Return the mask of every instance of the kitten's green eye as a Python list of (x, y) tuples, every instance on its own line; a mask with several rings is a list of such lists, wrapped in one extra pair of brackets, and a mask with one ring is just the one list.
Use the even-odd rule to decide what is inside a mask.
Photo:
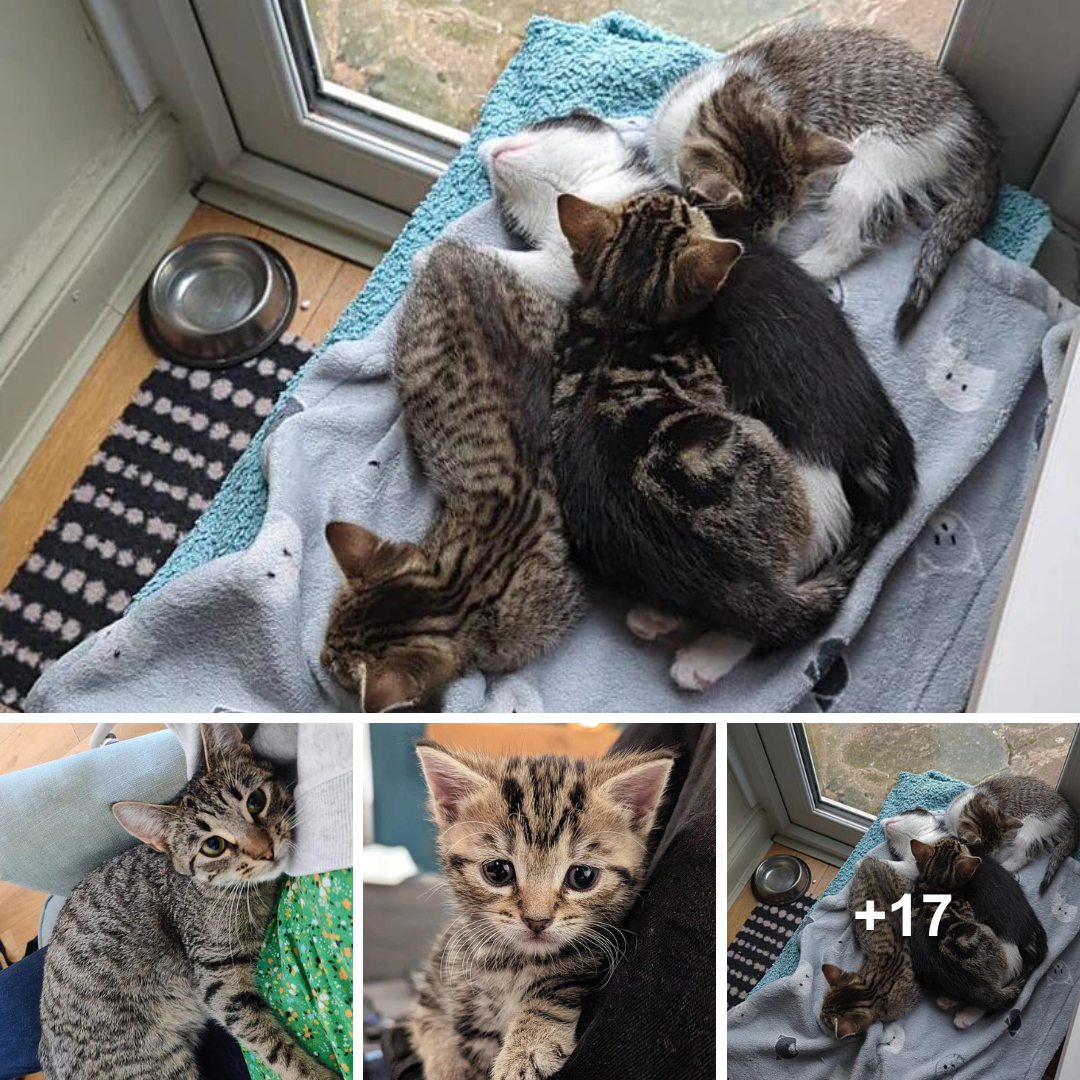
[(515, 879), (515, 872), (512, 864), (505, 860), (492, 860), (482, 865), (482, 872), (486, 880), (494, 886), (501, 887), (512, 884)]
[(262, 812), (265, 808), (267, 804), (267, 797), (261, 789), (257, 789), (249, 794), (246, 805), (250, 813), (256, 815)]
[(224, 853), (226, 849), (226, 842), (221, 836), (209, 836), (200, 847), (203, 854), (209, 857), (217, 857)]
[(574, 865), (568, 870), (565, 880), (567, 887), (577, 891), (585, 891), (593, 887), (598, 879), (600, 871), (594, 867), (582, 865)]

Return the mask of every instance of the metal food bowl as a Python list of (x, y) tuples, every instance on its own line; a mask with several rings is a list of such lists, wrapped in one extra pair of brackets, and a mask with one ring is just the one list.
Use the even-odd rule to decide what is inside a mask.
[(807, 864), (801, 859), (790, 855), (782, 854), (768, 857), (759, 864), (754, 873), (751, 883), (752, 892), (759, 901), (774, 904), (787, 904), (802, 897), (808, 890), (811, 883), (811, 873)]
[(158, 264), (145, 287), (140, 308), (143, 329), (150, 344), (165, 358), (183, 365), (212, 368), (230, 367), (258, 355), (281, 336), (296, 310), (297, 290), (295, 275), (285, 258), (267, 243), (236, 235), (214, 234), (194, 238), (168, 252)]

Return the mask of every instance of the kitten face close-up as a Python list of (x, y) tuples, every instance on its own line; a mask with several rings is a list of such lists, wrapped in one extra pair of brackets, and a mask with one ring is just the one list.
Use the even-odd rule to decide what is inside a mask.
[(447, 750), (426, 741), (418, 745), (439, 832), (438, 848), (454, 901), (476, 941), (493, 941), (510, 953), (539, 958), (590, 943), (604, 949), (605, 932), (613, 929), (635, 900), (643, 871), (647, 838), (671, 765), (671, 757), (661, 752), (587, 761), (552, 756), (502, 759), (465, 751)]

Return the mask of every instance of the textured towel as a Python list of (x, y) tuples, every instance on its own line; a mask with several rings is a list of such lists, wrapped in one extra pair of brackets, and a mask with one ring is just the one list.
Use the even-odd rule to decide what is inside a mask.
[[(473, 138), (429, 196), (289, 399), (280, 403), (254, 450), (243, 457), (207, 514), (126, 617), (65, 657), (40, 681), (29, 699), (30, 708), (137, 709), (315, 710), (350, 703), (317, 664), (322, 632), (338, 578), (321, 533), (335, 516), (361, 522), (394, 538), (417, 538), (431, 519), (433, 501), (407, 446), (389, 371), (396, 302), (408, 281), (408, 258), (452, 221), (449, 233), (469, 242), (508, 243), (490, 201), (475, 149), (478, 141), (579, 105), (610, 115), (646, 114), (668, 85), (705, 56), (704, 51), (618, 15), (585, 26), (535, 19), (523, 46), (492, 92)], [(849, 708), (961, 708), (967, 694), (1035, 449), (1035, 432), (1047, 398), (1039, 351), (1046, 344), (1045, 376), (1053, 379), (1063, 345), (1060, 323), (1074, 313), (1039, 276), (974, 241), (959, 255), (909, 344), (899, 352), (888, 329), (909, 279), (917, 238), (910, 232), (845, 275), (835, 291), (920, 447), (921, 488), (911, 513), (878, 548), (825, 641), (743, 664), (709, 694), (681, 695), (668, 680), (669, 646), (635, 643), (621, 625), (625, 602), (603, 596), (580, 628), (556, 651), (525, 671), (489, 682), (473, 673), (450, 688), (449, 708), (508, 710), (646, 709), (761, 710), (829, 708), (841, 697)], [(1045, 227), (1036, 202), (1017, 192), (1002, 201), (1003, 233), (1015, 254)], [(896, 561), (901, 560), (874, 612), (875, 634), (856, 636)], [(890, 634), (902, 635), (910, 663), (897, 673)], [(269, 502), (258, 474), (269, 480)]]
[(888, 859), (881, 820), (917, 806), (940, 810), (967, 785), (934, 771), (923, 774), (901, 773), (875, 821), (772, 968), (744, 1002), (728, 1012), (728, 1076), (733, 1080), (766, 1080), (788, 1076), (797, 1057), (800, 1080), (976, 1080), (1039, 1080), (1066, 1032), (1080, 981), (1080, 862), (1068, 858), (1043, 898), (1037, 892), (1048, 858), (1044, 855), (1020, 871), (1019, 879), (1025, 893), (1048, 934), (1049, 957), (1028, 982), (1014, 1008), (979, 1020), (965, 1032), (954, 1028), (951, 1015), (936, 1008), (934, 993), (925, 992), (916, 1009), (896, 1023), (871, 1025), (865, 1036), (839, 1041), (822, 1026), (818, 1017), (826, 986), (820, 967), (831, 962), (847, 970), (857, 970), (862, 961), (847, 912), (847, 888), (859, 860), (869, 855)]

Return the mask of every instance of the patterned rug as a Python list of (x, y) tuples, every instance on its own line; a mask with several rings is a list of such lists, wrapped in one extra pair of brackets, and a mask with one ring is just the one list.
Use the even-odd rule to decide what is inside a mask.
[(787, 905), (757, 904), (727, 951), (727, 1008), (730, 1009), (745, 999), (750, 991), (778, 957), (818, 897), (808, 895)]
[(121, 616), (133, 597), (172, 553), (208, 505), (293, 374), (311, 357), (312, 346), (288, 332), (262, 356), (222, 371), (185, 368), (160, 359), (81, 475), (66, 501), (0, 598), (0, 703), (17, 706), (43, 670), (82, 639)]

